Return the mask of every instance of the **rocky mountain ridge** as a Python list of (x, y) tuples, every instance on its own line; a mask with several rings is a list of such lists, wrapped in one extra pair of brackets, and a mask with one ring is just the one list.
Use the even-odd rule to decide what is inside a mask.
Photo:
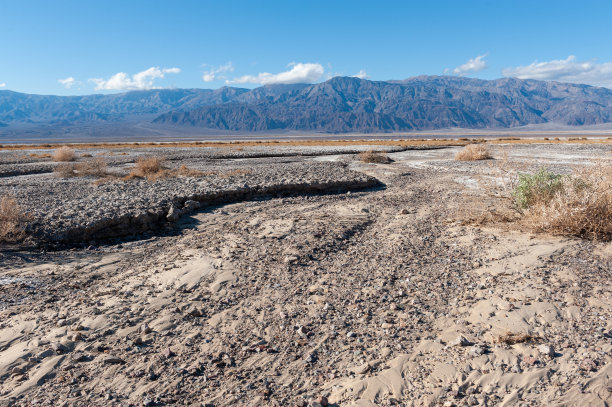
[(160, 89), (107, 95), (61, 96), (30, 95), (0, 90), (0, 122), (10, 127), (17, 124), (79, 124), (112, 123), (141, 118), (156, 125), (189, 126), (200, 128), (245, 132), (281, 131), (350, 132), (384, 132), (454, 128), (506, 128), (544, 123), (577, 126), (612, 122), (612, 90), (584, 85), (509, 78), (489, 80), (447, 76), (419, 76), (399, 81), (373, 81), (349, 77), (336, 77), (318, 84), (270, 85), (252, 89), (225, 87), (214, 90), (206, 89)]

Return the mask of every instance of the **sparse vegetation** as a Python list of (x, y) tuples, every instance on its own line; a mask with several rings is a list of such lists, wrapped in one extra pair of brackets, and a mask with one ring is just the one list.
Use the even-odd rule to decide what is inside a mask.
[(52, 157), (51, 154), (45, 153), (38, 154), (36, 153), (31, 153), (30, 152), (29, 157), (34, 158), (50, 158)]
[(373, 150), (369, 150), (363, 152), (359, 154), (359, 161), (366, 163), (380, 163), (384, 164), (392, 162), (392, 161), (385, 152), (377, 151)]
[(525, 179), (538, 181), (524, 183), (520, 192), (514, 193), (517, 206), (526, 205), (525, 213), (527, 221), (539, 230), (561, 235), (579, 236), (591, 239), (611, 240), (612, 236), (612, 166), (598, 163), (594, 167), (580, 170), (571, 175), (565, 176), (560, 176), (541, 170), (533, 176)]
[(54, 170), (54, 173), (59, 176), (65, 178), (79, 176), (90, 176), (103, 177), (107, 176), (107, 162), (101, 157), (95, 157), (97, 158), (78, 163), (66, 163), (57, 165)]
[(146, 157), (138, 159), (134, 167), (127, 178), (146, 178), (150, 181), (156, 180), (165, 176), (166, 169), (164, 165), (164, 160), (159, 157), (154, 156), (150, 157)]
[(455, 160), (464, 161), (470, 161), (491, 159), (492, 157), (486, 144), (470, 144), (466, 146), (455, 155)]
[(512, 196), (517, 207), (521, 209), (526, 209), (536, 204), (549, 202), (558, 191), (563, 188), (562, 176), (551, 172), (545, 168), (540, 168), (536, 173), (519, 173), (517, 183), (512, 192)]
[(601, 161), (589, 166), (581, 166), (568, 175), (555, 173), (546, 168), (540, 168), (535, 171), (517, 170), (516, 164), (509, 165), (507, 159), (501, 159), (493, 169), (494, 177), (480, 179), (479, 184), (490, 198), (504, 200), (507, 204), (489, 206), (484, 210), (479, 210), (478, 205), (472, 205), (469, 216), (461, 216), (467, 224), (478, 224), (506, 222), (519, 222), (536, 231), (568, 236), (575, 236), (595, 240), (612, 240), (612, 167), (609, 162)]
[(74, 161), (76, 156), (75, 152), (72, 148), (65, 146), (64, 146), (55, 150), (52, 157), (55, 162), (69, 162)]
[(98, 157), (76, 164), (76, 171), (79, 176), (93, 176), (102, 177), (107, 175), (107, 162), (101, 157)]
[[(376, 146), (384, 145), (402, 147), (435, 146), (463, 146), (474, 143), (475, 139), (464, 138), (459, 139), (447, 138), (413, 138), (394, 140), (323, 140), (319, 139), (282, 141), (275, 140), (257, 141), (220, 141), (158, 142), (114, 143), (78, 143), (78, 149), (100, 148), (107, 149), (128, 149), (132, 150), (146, 148), (189, 148), (193, 147), (206, 148), (216, 147), (221, 148), (240, 148), (256, 146), (260, 147), (265, 146)], [(559, 137), (547, 140), (535, 138), (525, 138), (508, 137), (497, 139), (487, 139), (487, 144), (516, 144), (520, 145), (550, 143), (555, 144), (560, 141)], [(62, 145), (56, 144), (26, 145), (22, 144), (0, 145), (0, 150), (7, 151), (58, 148)], [(612, 140), (612, 136), (605, 139), (593, 139), (563, 140), (570, 144), (595, 144), (608, 143)], [(124, 155), (128, 154), (124, 151), (115, 153), (117, 155)]]
[(21, 208), (13, 196), (3, 196), (0, 200), (0, 243), (13, 243), (18, 242), (24, 239), (26, 235), (26, 227), (27, 223), (30, 218)]
[(60, 164), (56, 166), (55, 165), (54, 171), (53, 169), (55, 175), (62, 178), (67, 178), (76, 176), (75, 168), (75, 164), (64, 163), (66, 164)]
[(125, 181), (135, 178), (145, 178), (150, 181), (154, 181), (161, 178), (180, 177), (197, 177), (211, 175), (213, 172), (204, 172), (189, 168), (183, 164), (179, 169), (170, 169), (166, 167), (162, 158), (153, 156), (139, 159), (128, 176), (121, 178)]
[(174, 176), (191, 177), (197, 177), (201, 176), (210, 175), (210, 172), (205, 172), (189, 168), (187, 166), (183, 164), (179, 169), (174, 171), (173, 174)]

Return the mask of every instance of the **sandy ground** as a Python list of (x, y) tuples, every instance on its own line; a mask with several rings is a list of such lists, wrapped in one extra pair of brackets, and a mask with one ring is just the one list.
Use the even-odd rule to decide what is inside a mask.
[[(392, 152), (392, 164), (363, 164), (346, 155), (299, 158), (304, 162), (345, 160), (351, 169), (379, 179), (386, 187), (356, 192), (261, 199), (207, 208), (182, 217), (177, 223), (153, 235), (107, 244), (49, 252), (33, 250), (4, 250), (0, 256), (0, 405), (82, 406), (173, 405), (208, 406), (253, 405), (393, 405), (608, 406), (612, 401), (612, 243), (532, 234), (515, 225), (493, 224), (479, 227), (466, 224), (466, 215), (497, 206), (480, 186), (500, 160), (472, 163), (452, 161), (456, 149)], [(610, 146), (546, 146), (514, 146), (508, 153), (509, 162), (522, 166), (546, 164), (561, 171), (598, 157), (611, 161)]]

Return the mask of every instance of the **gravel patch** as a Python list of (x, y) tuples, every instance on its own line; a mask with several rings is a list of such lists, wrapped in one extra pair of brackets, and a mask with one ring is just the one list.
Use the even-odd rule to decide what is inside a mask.
[(13, 177), (0, 180), (0, 195), (13, 194), (24, 210), (35, 217), (29, 230), (38, 241), (49, 243), (84, 242), (94, 239), (131, 235), (158, 228), (168, 221), (175, 221), (182, 215), (204, 206), (233, 202), (260, 197), (293, 194), (316, 193), (360, 189), (376, 186), (378, 182), (373, 178), (358, 172), (350, 171), (343, 163), (311, 163), (267, 160), (235, 161), (212, 165), (202, 162), (196, 163), (188, 161), (194, 169), (211, 172), (204, 176), (167, 178), (151, 181), (145, 179), (119, 180), (95, 184), (96, 178), (90, 177), (60, 178), (50, 174)]

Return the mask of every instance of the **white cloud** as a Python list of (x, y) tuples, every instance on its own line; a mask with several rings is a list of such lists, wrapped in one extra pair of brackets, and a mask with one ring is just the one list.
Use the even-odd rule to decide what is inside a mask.
[(357, 74), (353, 75), (353, 77), (361, 79), (368, 79), (369, 77), (366, 72), (366, 71), (362, 69)]
[(264, 85), (271, 84), (285, 84), (308, 83), (312, 83), (320, 79), (324, 73), (324, 69), (322, 65), (317, 63), (292, 63), (287, 66), (292, 68), (286, 71), (275, 74), (264, 72), (255, 76), (251, 75), (245, 75), (225, 82), (228, 84), (238, 84), (251, 83)]
[(232, 62), (225, 63), (226, 64), (203, 72), (202, 80), (205, 82), (213, 82), (211, 81), (226, 79), (225, 75), (218, 75), (227, 72), (233, 72), (234, 68)]
[(486, 60), (485, 62), (484, 59), (488, 54), (484, 54), (470, 59), (467, 62), (453, 69), (453, 73), (457, 75), (462, 76), (481, 71), (487, 68)]
[(2, 88), (6, 87), (6, 83), (0, 83), (0, 88)]
[(587, 61), (583, 62), (577, 61), (575, 56), (571, 55), (563, 60), (554, 60), (542, 62), (536, 61), (529, 65), (503, 69), (502, 74), (507, 77), (515, 77), (521, 79), (553, 80), (555, 81), (586, 84), (605, 87), (612, 88), (612, 62), (598, 63), (591, 61)]
[(160, 87), (154, 85), (154, 80), (164, 78), (166, 74), (177, 74), (182, 71), (177, 67), (162, 69), (158, 67), (152, 67), (144, 71), (134, 74), (131, 78), (126, 72), (120, 72), (112, 76), (107, 80), (100, 78), (93, 78), (88, 80), (96, 84), (96, 90), (136, 90), (159, 89)]
[(62, 84), (66, 89), (69, 89), (77, 83), (77, 82), (74, 77), (70, 77), (63, 79), (59, 79), (58, 82)]

